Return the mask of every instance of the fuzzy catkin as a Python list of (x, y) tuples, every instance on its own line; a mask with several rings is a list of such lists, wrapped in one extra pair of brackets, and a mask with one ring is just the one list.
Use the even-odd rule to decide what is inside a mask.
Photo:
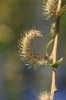
[(38, 100), (50, 100), (50, 93), (47, 93), (47, 91), (45, 92), (41, 92), (38, 97)]
[(43, 14), (47, 17), (45, 18), (48, 19), (52, 16), (57, 17), (56, 12), (58, 4), (58, 0), (44, 0), (43, 3), (42, 8), (43, 10)]
[(22, 58), (23, 61), (24, 59), (25, 64), (29, 66), (29, 67), (34, 66), (34, 67), (42, 65), (46, 65), (47, 61), (45, 61), (45, 59), (41, 57), (40, 56), (35, 54), (31, 49), (31, 44), (33, 39), (39, 37), (41, 38), (42, 37), (42, 33), (41, 35), (40, 31), (34, 30), (30, 30), (24, 33), (26, 34), (21, 38), (19, 42), (19, 46), (20, 50), (19, 49), (20, 55)]

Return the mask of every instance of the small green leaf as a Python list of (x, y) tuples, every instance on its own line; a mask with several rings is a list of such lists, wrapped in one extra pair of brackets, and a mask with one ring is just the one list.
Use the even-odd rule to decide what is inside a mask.
[(57, 68), (61, 63), (63, 59), (62, 57), (61, 59), (56, 62), (55, 63), (50, 65), (52, 68)]
[(50, 33), (53, 38), (55, 37), (54, 31), (55, 29), (55, 21), (52, 25), (51, 23)]
[(49, 40), (51, 41), (47, 44), (46, 49), (46, 55), (48, 55), (48, 53), (47, 52), (49, 47), (54, 40), (53, 38), (52, 40)]

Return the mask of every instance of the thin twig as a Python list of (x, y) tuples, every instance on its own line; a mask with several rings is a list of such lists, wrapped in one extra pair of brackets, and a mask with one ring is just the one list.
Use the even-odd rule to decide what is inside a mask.
[[(58, 39), (59, 31), (60, 19), (60, 18), (59, 16), (56, 20), (56, 33), (54, 43), (53, 52), (52, 50), (53, 59), (53, 63), (55, 63), (56, 62), (57, 52)], [(53, 100), (54, 96), (54, 94), (57, 90), (56, 83), (56, 69), (54, 67), (52, 70), (52, 78), (51, 91), (50, 100)], [(61, 7), (62, 0), (59, 0), (58, 2), (57, 13), (60, 11)]]

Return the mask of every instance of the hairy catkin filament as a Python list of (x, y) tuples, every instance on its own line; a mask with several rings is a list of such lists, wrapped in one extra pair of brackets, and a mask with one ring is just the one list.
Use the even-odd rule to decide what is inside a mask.
[(56, 12), (58, 4), (58, 0), (44, 0), (43, 3), (42, 8), (43, 10), (43, 14), (47, 17), (45, 18), (48, 19), (52, 16), (57, 17)]
[(20, 39), (19, 44), (20, 52), (19, 50), (20, 54), (21, 58), (22, 56), (22, 60), (24, 60), (24, 62), (28, 65), (30, 66), (28, 67), (34, 66), (34, 67), (42, 65), (46, 65), (47, 61), (43, 58), (38, 55), (34, 54), (34, 53), (31, 49), (31, 44), (33, 39), (38, 37), (42, 37), (42, 33), (41, 35), (40, 31), (34, 30), (29, 30), (29, 31), (24, 33), (26, 34)]

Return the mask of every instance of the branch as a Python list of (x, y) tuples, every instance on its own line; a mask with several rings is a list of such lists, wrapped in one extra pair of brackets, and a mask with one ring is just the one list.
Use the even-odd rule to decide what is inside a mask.
[[(53, 63), (57, 62), (56, 61), (57, 51), (58, 40), (59, 30), (60, 21), (60, 17), (59, 16), (56, 20), (56, 33), (54, 43), (53, 52), (52, 50), (53, 59)], [(54, 67), (52, 70), (52, 78), (51, 91), (50, 100), (53, 100), (54, 96), (54, 94), (57, 90), (56, 83), (56, 69)], [(59, 0), (58, 3), (58, 5), (56, 13), (58, 13), (60, 11), (61, 7), (62, 0)]]

